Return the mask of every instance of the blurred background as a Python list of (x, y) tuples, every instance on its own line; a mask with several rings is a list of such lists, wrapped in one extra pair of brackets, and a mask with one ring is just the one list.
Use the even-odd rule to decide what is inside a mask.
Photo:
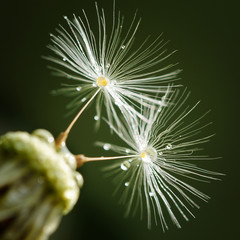
[[(201, 115), (211, 108), (211, 112), (206, 119), (215, 123), (206, 130), (206, 134), (216, 133), (215, 137), (206, 146), (206, 152), (212, 156), (222, 156), (222, 159), (212, 162), (204, 163), (204, 167), (227, 174), (223, 181), (201, 185), (201, 190), (213, 197), (208, 204), (200, 201), (201, 209), (194, 211), (197, 219), (192, 219), (188, 222), (181, 221), (183, 229), (178, 229), (169, 223), (170, 230), (163, 234), (161, 226), (153, 226), (153, 230), (147, 230), (145, 220), (141, 221), (138, 216), (126, 218), (123, 217), (124, 208), (118, 204), (118, 198), (112, 196), (114, 186), (109, 178), (105, 178), (102, 169), (108, 163), (89, 163), (78, 170), (84, 175), (85, 183), (78, 203), (70, 214), (64, 217), (59, 228), (50, 240), (80, 239), (85, 240), (100, 238), (115, 240), (120, 239), (165, 239), (169, 240), (182, 239), (186, 240), (195, 239), (233, 239), (239, 231), (239, 204), (240, 200), (239, 187), (239, 157), (237, 153), (239, 146), (239, 42), (237, 38), (239, 34), (239, 20), (236, 1), (213, 0), (207, 1), (173, 1), (151, 0), (144, 1), (130, 0), (116, 0), (116, 7), (125, 17), (125, 24), (129, 23), (138, 8), (138, 16), (142, 18), (136, 41), (140, 42), (148, 36), (156, 37), (163, 32), (165, 40), (171, 40), (167, 47), (169, 51), (178, 50), (170, 59), (173, 63), (179, 62), (179, 67), (184, 70), (181, 74), (182, 82), (191, 92), (190, 105), (201, 99), (201, 103), (197, 111)], [(96, 20), (94, 1), (90, 0), (53, 0), (49, 1), (41, 0), (10, 1), (1, 6), (1, 62), (0, 95), (0, 136), (8, 131), (18, 130), (31, 131), (37, 128), (46, 128), (56, 136), (65, 128), (72, 117), (65, 117), (66, 111), (65, 107), (70, 99), (60, 96), (54, 97), (50, 94), (51, 90), (58, 88), (63, 80), (51, 75), (50, 71), (47, 67), (48, 63), (40, 57), (51, 53), (46, 47), (50, 42), (49, 34), (60, 24), (65, 23), (63, 17), (82, 14), (81, 9), (85, 9), (90, 22), (95, 24)], [(110, 135), (105, 124), (101, 125), (100, 131), (96, 133), (93, 128), (95, 111), (93, 106), (86, 110), (68, 138), (68, 147), (74, 153), (83, 153), (89, 156), (112, 155), (96, 147), (92, 144), (97, 140), (121, 143), (118, 139)], [(112, 10), (112, 0), (98, 0), (98, 6), (104, 8), (106, 16), (111, 18)]]

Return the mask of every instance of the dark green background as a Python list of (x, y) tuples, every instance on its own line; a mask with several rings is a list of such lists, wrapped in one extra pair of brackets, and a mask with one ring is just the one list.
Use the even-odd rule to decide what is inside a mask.
[[(198, 113), (203, 113), (209, 109), (213, 109), (207, 118), (215, 123), (205, 133), (217, 133), (210, 143), (206, 145), (207, 152), (213, 156), (222, 156), (222, 159), (205, 165), (211, 169), (228, 174), (221, 182), (203, 185), (201, 189), (213, 197), (208, 204), (202, 202), (200, 211), (195, 211), (196, 219), (192, 219), (189, 223), (182, 222), (183, 229), (179, 230), (170, 224), (170, 231), (162, 233), (161, 226), (155, 227), (150, 231), (146, 230), (146, 221), (140, 221), (138, 217), (123, 218), (123, 208), (117, 204), (117, 198), (111, 197), (114, 187), (109, 179), (104, 179), (101, 169), (107, 163), (91, 163), (79, 169), (86, 180), (78, 204), (72, 212), (64, 218), (59, 229), (51, 238), (52, 240), (81, 239), (85, 240), (92, 239), (164, 239), (169, 240), (182, 239), (186, 240), (199, 239), (233, 239), (239, 231), (239, 205), (240, 201), (239, 192), (239, 121), (238, 117), (239, 105), (239, 42), (237, 38), (239, 31), (239, 22), (237, 1), (159, 1), (155, 0), (137, 1), (117, 0), (117, 8), (125, 15), (126, 23), (130, 21), (136, 9), (142, 21), (137, 37), (142, 40), (150, 34), (155, 38), (159, 33), (164, 32), (164, 37), (171, 40), (167, 48), (180, 50), (172, 57), (172, 62), (180, 62), (179, 67), (185, 69), (181, 75), (183, 84), (192, 92), (190, 103), (202, 100)], [(30, 1), (8, 1), (7, 6), (1, 6), (1, 36), (0, 113), (0, 134), (13, 130), (22, 130), (31, 131), (37, 128), (45, 128), (52, 132), (55, 136), (65, 128), (71, 118), (64, 118), (66, 104), (68, 99), (61, 97), (54, 97), (50, 95), (50, 90), (57, 88), (62, 80), (52, 76), (46, 67), (47, 63), (40, 57), (49, 53), (45, 46), (49, 43), (49, 35), (59, 23), (63, 23), (63, 15), (79, 14), (84, 7), (90, 20), (95, 14), (94, 1), (81, 0), (32, 0)], [(83, 115), (74, 128), (68, 140), (68, 145), (72, 152), (96, 156), (104, 153), (92, 145), (95, 140), (104, 140), (117, 141), (114, 137), (109, 135), (104, 124), (97, 134), (93, 131), (93, 123), (94, 109), (92, 105)], [(111, 14), (112, 1), (99, 0), (99, 5), (105, 8), (106, 15)]]

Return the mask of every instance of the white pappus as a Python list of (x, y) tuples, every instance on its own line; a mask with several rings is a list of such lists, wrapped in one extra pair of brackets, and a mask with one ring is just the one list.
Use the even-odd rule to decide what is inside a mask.
[(120, 203), (127, 205), (126, 216), (131, 212), (135, 213), (139, 207), (141, 210), (141, 219), (145, 211), (147, 215), (148, 228), (151, 228), (152, 218), (156, 223), (161, 222), (163, 230), (168, 229), (168, 221), (166, 217), (168, 214), (174, 224), (179, 228), (181, 227), (178, 219), (181, 215), (187, 222), (190, 216), (194, 216), (191, 209), (193, 207), (200, 208), (194, 200), (198, 198), (208, 202), (209, 197), (194, 187), (190, 185), (195, 180), (206, 182), (213, 180), (218, 180), (218, 176), (222, 174), (200, 168), (195, 165), (203, 160), (215, 159), (204, 155), (198, 154), (200, 144), (208, 142), (212, 135), (200, 136), (201, 130), (210, 124), (203, 125), (201, 121), (205, 114), (192, 121), (189, 118), (198, 103), (192, 107), (184, 107), (189, 94), (185, 90), (181, 95), (177, 90), (170, 98), (166, 98), (165, 105), (157, 109), (153, 107), (149, 108), (143, 107), (142, 112), (148, 121), (143, 121), (136, 116), (132, 118), (131, 116), (125, 115), (126, 122), (117, 127), (109, 124), (116, 134), (128, 145), (127, 148), (107, 143), (96, 142), (98, 146), (102, 146), (106, 150), (111, 150), (125, 156), (130, 155), (128, 160), (115, 160), (111, 161), (110, 166), (106, 167), (107, 172), (110, 176), (114, 176), (117, 185), (116, 192), (121, 189)]
[[(113, 123), (113, 119), (120, 125), (118, 109), (122, 112), (135, 115), (142, 119), (146, 120), (143, 115), (139, 113), (140, 103), (145, 106), (150, 107), (152, 104), (157, 105), (162, 105), (161, 96), (164, 95), (167, 88), (167, 82), (175, 80), (180, 70), (167, 71), (176, 64), (163, 63), (174, 52), (168, 53), (164, 48), (167, 42), (162, 39), (161, 35), (153, 41), (149, 43), (149, 36), (138, 46), (133, 46), (136, 33), (140, 23), (136, 18), (136, 13), (129, 27), (125, 26), (124, 18), (120, 12), (116, 13), (114, 4), (113, 8), (111, 28), (106, 22), (105, 14), (103, 9), (100, 10), (96, 3), (96, 8), (98, 28), (97, 35), (92, 29), (84, 9), (82, 18), (74, 15), (72, 21), (65, 17), (68, 26), (68, 30), (60, 25), (56, 35), (50, 34), (52, 43), (53, 44), (48, 46), (55, 56), (44, 57), (55, 65), (51, 67), (57, 75), (67, 77), (69, 83), (65, 84), (63, 88), (55, 91), (56, 94), (64, 94), (75, 98), (66, 106), (74, 110), (79, 109), (82, 103), (95, 94), (96, 102), (96, 115), (95, 119), (100, 119), (102, 104), (106, 106), (106, 111), (109, 123)], [(71, 84), (72, 79), (76, 81), (76, 84)], [(158, 94), (158, 98), (154, 97)]]

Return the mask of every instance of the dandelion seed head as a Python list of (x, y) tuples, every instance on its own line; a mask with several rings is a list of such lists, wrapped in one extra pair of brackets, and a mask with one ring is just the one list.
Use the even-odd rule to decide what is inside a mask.
[[(142, 213), (146, 210), (148, 227), (151, 228), (153, 218), (157, 225), (160, 220), (163, 230), (168, 229), (168, 216), (178, 228), (181, 228), (180, 221), (176, 212), (180, 213), (180, 215), (188, 222), (188, 215), (194, 216), (190, 207), (199, 207), (195, 201), (195, 197), (207, 202), (210, 198), (198, 189), (188, 183), (189, 178), (200, 181), (217, 180), (220, 173), (213, 172), (196, 166), (196, 160), (206, 160), (210, 158), (198, 153), (199, 149), (195, 146), (207, 142), (211, 136), (201, 137), (196, 135), (209, 124), (201, 125), (201, 121), (204, 115), (199, 117), (192, 122), (187, 117), (196, 109), (197, 104), (190, 109), (184, 107), (187, 97), (185, 92), (179, 96), (178, 91), (165, 101), (160, 113), (158, 108), (141, 106), (147, 121), (140, 119), (135, 115), (126, 115), (126, 123), (120, 125), (118, 130), (114, 125), (113, 130), (129, 147), (136, 156), (130, 160), (120, 162), (120, 168), (118, 163), (107, 168), (113, 171), (116, 178), (116, 172), (119, 171), (119, 182), (126, 183), (131, 181), (131, 184), (121, 192), (121, 201), (127, 205), (126, 215), (129, 215), (133, 208), (140, 207)], [(113, 151), (120, 152), (127, 155), (126, 148), (121, 146), (114, 146)]]
[[(47, 47), (53, 52), (53, 56), (44, 57), (53, 63), (51, 67), (58, 76), (64, 77), (81, 83), (81, 91), (76, 95), (76, 85), (59, 89), (58, 93), (75, 98), (67, 107), (73, 110), (77, 110), (83, 101), (79, 101), (79, 98), (89, 97), (98, 87), (105, 90), (100, 92), (101, 96), (101, 101), (97, 101), (96, 107), (99, 117), (102, 110), (103, 104), (106, 108), (107, 120), (112, 123), (120, 121), (118, 114), (119, 109), (122, 113), (134, 115), (135, 113), (139, 119), (144, 119), (143, 113), (139, 112), (140, 106), (142, 104), (149, 107), (153, 104), (162, 106), (165, 99), (161, 97), (167, 92), (167, 83), (176, 80), (180, 70), (172, 69), (174, 65), (166, 63), (166, 59), (171, 56), (174, 52), (168, 53), (164, 48), (167, 43), (163, 41), (160, 36), (155, 39), (144, 39), (138, 46), (133, 47), (135, 38), (140, 24), (140, 19), (135, 15), (132, 21), (123, 27), (123, 23), (120, 11), (118, 15), (114, 7), (112, 23), (107, 23), (104, 11), (100, 11), (97, 6), (96, 12), (98, 21), (96, 29), (91, 27), (90, 20), (85, 13), (83, 17), (73, 15), (73, 19), (64, 17), (67, 23), (65, 27), (62, 25), (57, 30), (57, 34), (51, 34), (51, 38), (52, 44)], [(126, 27), (127, 32), (122, 30)]]

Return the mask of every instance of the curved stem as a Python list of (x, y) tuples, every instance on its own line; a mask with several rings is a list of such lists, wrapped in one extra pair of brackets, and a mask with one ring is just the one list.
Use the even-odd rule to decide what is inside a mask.
[(56, 140), (55, 143), (57, 149), (63, 142), (65, 142), (73, 126), (76, 122), (82, 113), (87, 107), (99, 92), (101, 89), (99, 88), (94, 94), (83, 107), (74, 118), (65, 131), (61, 133), (60, 134)]

